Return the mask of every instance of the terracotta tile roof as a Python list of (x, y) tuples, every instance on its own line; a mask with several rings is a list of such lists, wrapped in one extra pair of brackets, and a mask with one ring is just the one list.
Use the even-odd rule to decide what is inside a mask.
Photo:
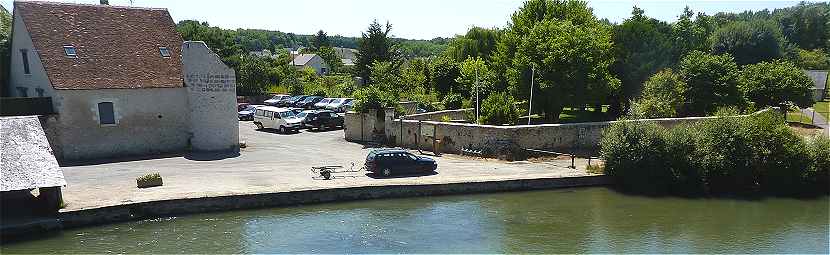
[[(14, 12), (19, 13), (32, 39), (34, 47), (42, 62), (54, 89), (154, 88), (183, 87), (181, 52), (182, 40), (167, 9), (140, 8), (102, 5), (94, 5), (27, 1), (14, 3)], [(64, 52), (65, 45), (73, 45), (78, 53), (76, 58), (67, 57)], [(166, 58), (161, 56), (159, 47), (167, 47), (172, 57)]]

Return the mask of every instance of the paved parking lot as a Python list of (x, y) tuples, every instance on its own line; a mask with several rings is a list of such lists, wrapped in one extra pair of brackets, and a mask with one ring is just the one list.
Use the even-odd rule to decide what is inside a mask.
[[(359, 169), (370, 149), (362, 145), (345, 141), (342, 129), (323, 132), (303, 131), (293, 134), (280, 134), (275, 132), (257, 131), (251, 122), (240, 122), (240, 140), (247, 142), (247, 148), (241, 150), (240, 155), (220, 155), (198, 154), (161, 158), (114, 162), (101, 162), (86, 165), (62, 167), (68, 184), (64, 189), (64, 199), (67, 205), (66, 210), (74, 210), (135, 202), (170, 199), (272, 192), (341, 187), (399, 184), (429, 184), (551, 177), (580, 176), (586, 175), (583, 166), (576, 170), (564, 167), (570, 164), (569, 160), (537, 162), (508, 162), (489, 159), (479, 159), (447, 154), (436, 158), (439, 165), (438, 174), (381, 179), (367, 176), (365, 172), (351, 173), (346, 177), (333, 180), (314, 180), (309, 167), (324, 165), (343, 165), (348, 167), (352, 161)], [(159, 171), (165, 184), (160, 187), (141, 189), (136, 188), (135, 177)]]

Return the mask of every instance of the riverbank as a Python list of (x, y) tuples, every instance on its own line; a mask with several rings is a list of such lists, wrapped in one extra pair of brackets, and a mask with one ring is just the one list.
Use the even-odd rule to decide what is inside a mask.
[[(323, 180), (310, 171), (310, 166), (341, 165), (348, 169), (353, 161), (356, 165), (355, 170), (359, 169), (371, 148), (360, 144), (347, 142), (343, 139), (341, 130), (325, 132), (304, 132), (287, 135), (255, 130), (251, 122), (240, 122), (240, 136), (248, 145), (237, 155), (192, 154), (157, 158), (123, 159), (81, 163), (61, 166), (68, 184), (62, 189), (65, 206), (55, 218), (30, 219), (16, 223), (6, 221), (0, 224), (4, 237), (9, 233), (25, 233), (16, 229), (39, 231), (131, 220), (162, 215), (172, 215), (213, 211), (376, 198), (506, 191), (558, 187), (559, 179), (590, 176), (585, 170), (586, 160), (576, 160), (576, 169), (570, 168), (570, 159), (556, 160), (510, 162), (445, 154), (434, 158), (440, 163), (436, 173), (392, 178), (382, 178), (362, 172), (338, 173), (333, 180)], [(137, 188), (135, 179), (146, 174), (158, 172), (163, 178), (164, 186), (141, 189)]]
[(4, 240), (18, 239), (26, 235), (73, 228), (178, 215), (225, 211), (324, 203), (376, 199), (451, 195), (515, 191), (539, 190), (578, 187), (610, 185), (610, 179), (604, 176), (583, 176), (577, 177), (515, 179), (508, 180), (415, 185), (387, 185), (301, 190), (282, 192), (209, 197), (191, 198), (151, 201), (61, 212), (54, 219), (44, 218), (15, 225), (5, 226), (1, 232)]

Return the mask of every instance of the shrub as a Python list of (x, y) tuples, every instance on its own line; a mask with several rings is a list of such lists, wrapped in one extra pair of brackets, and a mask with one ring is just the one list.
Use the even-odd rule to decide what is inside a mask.
[(357, 112), (365, 112), (371, 109), (382, 110), (386, 107), (393, 107), (397, 105), (397, 101), (395, 97), (387, 93), (382, 92), (378, 87), (374, 86), (367, 86), (357, 90), (354, 95), (355, 101), (353, 106), (353, 110)]
[(631, 121), (614, 123), (604, 131), (601, 141), (601, 152), (605, 160), (605, 172), (616, 180), (618, 185), (623, 189), (645, 193), (699, 194), (723, 195), (734, 194), (745, 195), (749, 194), (796, 195), (828, 191), (828, 167), (830, 160), (830, 141), (826, 138), (814, 138), (806, 142), (785, 125), (781, 116), (770, 111), (746, 117), (721, 117), (694, 124), (680, 125), (670, 129), (659, 127), (652, 123), (643, 123)]
[(480, 118), (478, 122), (481, 123), (494, 125), (509, 124), (515, 124), (515, 122), (520, 115), (514, 106), (515, 99), (506, 92), (497, 92), (489, 95), (482, 103), (480, 111)]
[(601, 141), (601, 152), (605, 160), (605, 172), (616, 180), (616, 184), (624, 189), (648, 193), (666, 193), (673, 182), (673, 176), (665, 164), (666, 148), (664, 136), (664, 130), (653, 123), (642, 123), (634, 121), (621, 121), (613, 124), (604, 131)]
[(824, 194), (830, 193), (830, 171), (830, 139), (824, 136), (819, 134), (807, 140), (807, 144), (806, 148), (810, 162), (810, 166), (807, 170), (805, 177), (807, 181), (808, 187), (813, 193)]
[(462, 108), (463, 100), (462, 96), (459, 94), (448, 94), (444, 97), (443, 102), (444, 108), (449, 110), (460, 109)]

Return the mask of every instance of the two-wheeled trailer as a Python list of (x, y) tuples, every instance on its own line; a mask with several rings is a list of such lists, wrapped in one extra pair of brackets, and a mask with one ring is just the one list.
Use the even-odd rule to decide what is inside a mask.
[(333, 174), (346, 173), (354, 173), (359, 172), (363, 170), (363, 168), (355, 169), (355, 165), (352, 161), (351, 166), (348, 170), (344, 170), (344, 166), (337, 165), (323, 166), (311, 167), (311, 171), (315, 175), (314, 179), (330, 180), (334, 179), (338, 177), (344, 178), (347, 176), (336, 176)]

